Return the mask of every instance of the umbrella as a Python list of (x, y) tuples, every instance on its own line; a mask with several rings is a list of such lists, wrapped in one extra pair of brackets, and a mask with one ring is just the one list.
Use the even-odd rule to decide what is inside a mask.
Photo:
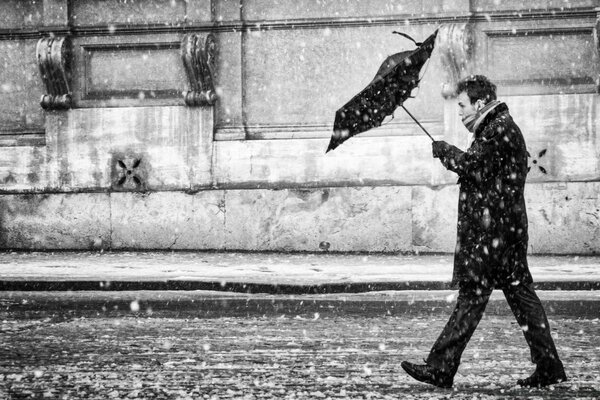
[[(336, 112), (332, 137), (326, 152), (334, 149), (350, 137), (373, 128), (380, 126), (385, 117), (392, 114), (398, 106), (402, 106), (412, 119), (431, 137), (415, 117), (404, 108), (403, 102), (410, 97), (412, 91), (419, 84), (419, 74), (424, 64), (428, 59), (433, 51), (437, 30), (422, 43), (415, 42), (417, 49), (410, 51), (404, 51), (390, 56), (383, 62), (373, 80), (358, 94)], [(394, 32), (413, 40), (406, 34)]]

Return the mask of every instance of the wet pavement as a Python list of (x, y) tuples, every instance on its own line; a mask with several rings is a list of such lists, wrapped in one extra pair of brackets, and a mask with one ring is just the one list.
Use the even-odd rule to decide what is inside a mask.
[(400, 361), (407, 360), (418, 362), (424, 357), (449, 316), (456, 291), (413, 291), (318, 295), (256, 295), (215, 292), (4, 292), (0, 293), (0, 398), (126, 399), (131, 398), (192, 399), (526, 399), (600, 399), (600, 328), (598, 296), (595, 292), (539, 292), (548, 312), (553, 335), (570, 378), (568, 382), (544, 389), (522, 389), (515, 382), (533, 371), (524, 338), (500, 293), (494, 293), (486, 314), (465, 352), (453, 390), (439, 389), (414, 381), (401, 370)]
[(449, 317), (458, 293), (449, 289), (452, 267), (451, 255), (313, 254), (160, 252), (120, 253), (64, 252), (58, 253), (27, 253), (9, 252), (0, 254), (0, 399), (131, 399), (596, 399), (600, 397), (600, 290), (600, 257), (529, 257), (531, 269), (570, 381), (544, 389), (524, 389), (516, 386), (516, 379), (529, 375), (535, 367), (529, 362), (527, 345), (500, 291), (494, 291), (483, 320), (466, 350), (452, 390), (439, 389), (411, 380), (400, 367), (401, 360), (419, 362), (426, 354)]
[[(35, 291), (13, 292), (0, 292), (0, 311), (11, 318), (26, 319), (120, 316), (127, 317), (131, 315), (132, 308), (145, 315), (164, 318), (213, 318), (294, 315), (317, 313), (334, 317), (340, 315), (377, 316), (413, 316), (434, 311), (450, 314), (456, 301), (457, 290), (404, 290), (378, 292), (288, 295), (233, 293), (214, 291), (59, 291), (47, 292)], [(600, 317), (600, 291), (536, 291), (548, 313), (558, 315), (593, 319)], [(501, 291), (494, 291), (486, 310), (487, 314), (511, 314)]]

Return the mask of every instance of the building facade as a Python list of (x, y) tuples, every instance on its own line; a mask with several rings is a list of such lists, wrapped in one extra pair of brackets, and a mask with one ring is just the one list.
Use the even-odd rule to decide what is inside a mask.
[(523, 131), (532, 158), (526, 193), (530, 223), (530, 251), (537, 254), (590, 254), (600, 252), (600, 129), (598, 33), (599, 0), (502, 1), (492, 0), (370, 0), (4, 0), (0, 8), (0, 249), (157, 249), (305, 251), (448, 252), (454, 251), (457, 196), (456, 178), (431, 157), (430, 141), (401, 109), (381, 127), (353, 138), (325, 155), (336, 110), (370, 82), (382, 61), (389, 55), (414, 48), (413, 42), (391, 32), (405, 32), (420, 42), (439, 28), (436, 46), (419, 87), (405, 105), (435, 137), (465, 148), (469, 137), (459, 118), (451, 89), (456, 80), (473, 72), (488, 75), (499, 86), (499, 93)]

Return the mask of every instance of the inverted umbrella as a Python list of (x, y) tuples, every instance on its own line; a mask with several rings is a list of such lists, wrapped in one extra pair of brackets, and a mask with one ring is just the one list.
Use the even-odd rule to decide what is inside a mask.
[[(379, 127), (386, 116), (393, 114), (397, 107), (402, 106), (409, 115), (425, 132), (431, 138), (429, 134), (415, 118), (403, 105), (404, 101), (410, 97), (412, 90), (418, 86), (419, 80), (419, 74), (423, 66), (432, 53), (437, 34), (437, 30), (422, 43), (416, 43), (417, 49), (410, 51), (404, 51), (390, 56), (383, 62), (373, 80), (358, 94), (336, 112), (332, 137), (326, 152), (334, 149), (346, 140), (355, 135), (373, 128)], [(412, 40), (409, 36), (401, 33), (395, 32), (407, 37)]]

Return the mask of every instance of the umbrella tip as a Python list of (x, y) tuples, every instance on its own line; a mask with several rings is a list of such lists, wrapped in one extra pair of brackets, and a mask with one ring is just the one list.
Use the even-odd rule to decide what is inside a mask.
[(347, 129), (338, 129), (334, 128), (334, 131), (331, 137), (326, 153), (336, 148), (346, 140), (350, 137), (350, 131)]
[(325, 153), (329, 153), (328, 152), (335, 149), (338, 145), (339, 144), (335, 142), (333, 138), (332, 138)]

